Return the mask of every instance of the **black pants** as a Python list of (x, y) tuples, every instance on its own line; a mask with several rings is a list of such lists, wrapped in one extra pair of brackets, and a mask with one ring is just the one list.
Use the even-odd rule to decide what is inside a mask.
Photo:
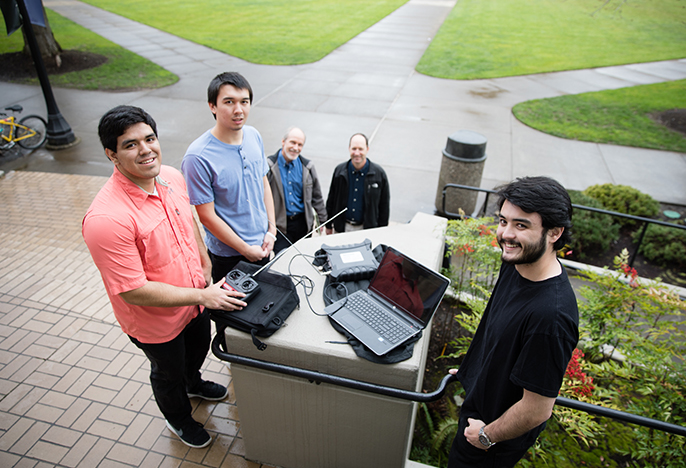
[(227, 273), (234, 269), (234, 268), (239, 261), (243, 261), (259, 265), (265, 265), (270, 259), (265, 258), (256, 262), (250, 262), (243, 256), (234, 256), (226, 257), (214, 255), (213, 253), (208, 250), (208, 253), (212, 263), (212, 278), (215, 283), (226, 276)]
[(453, 442), (449, 456), (448, 468), (513, 468), (521, 458), (526, 454), (528, 447), (521, 449), (512, 449), (509, 447), (497, 444), (485, 451), (477, 448), (471, 445), (464, 436), (464, 430), (468, 426), (466, 417), (460, 417), (457, 434)]
[(275, 242), (274, 251), (276, 255), (282, 250), (289, 247), (309, 233), (310, 228), (306, 223), (305, 213), (298, 213), (300, 214), (288, 217), (287, 222), (286, 238), (279, 232), (277, 232), (277, 238)]
[(132, 337), (128, 336), (134, 344), (145, 353), (151, 364), (150, 380), (154, 396), (158, 406), (163, 415), (173, 426), (178, 427), (187, 422), (191, 416), (192, 407), (186, 392), (192, 390), (201, 382), (200, 370), (209, 351), (210, 341), (210, 319), (208, 311), (205, 310), (190, 322), (177, 337), (166, 343), (154, 344), (143, 343)]

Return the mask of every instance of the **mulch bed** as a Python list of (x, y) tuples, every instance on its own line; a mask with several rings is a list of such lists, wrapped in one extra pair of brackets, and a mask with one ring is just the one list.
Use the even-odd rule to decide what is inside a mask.
[[(55, 75), (84, 70), (96, 67), (104, 63), (108, 60), (105, 56), (88, 52), (73, 50), (67, 50), (60, 53), (61, 64), (58, 68), (54, 60), (44, 60), (45, 67), (49, 75)], [(0, 69), (0, 81), (19, 81), (31, 78), (36, 78), (37, 75), (32, 57), (21, 52), (0, 54), (0, 61), (3, 65)]]
[[(591, 255), (589, 257), (582, 259), (577, 258), (573, 253), (566, 258), (579, 262), (601, 267), (607, 266), (612, 268), (614, 258), (620, 254), (625, 247), (628, 250), (630, 258), (637, 249), (638, 244), (634, 242), (631, 229), (621, 228), (619, 239), (611, 245), (608, 251)], [(633, 266), (641, 277), (653, 279), (658, 277), (668, 282), (665, 276), (671, 277), (670, 270), (674, 270), (654, 263), (647, 259), (641, 254), (637, 252)], [(681, 222), (686, 222), (686, 206), (660, 203), (660, 213), (656, 218), (662, 221), (673, 222), (675, 221), (662, 214), (666, 211), (673, 211), (679, 213)], [(686, 285), (680, 284), (676, 285), (683, 287)], [(633, 229), (643, 229), (641, 227)]]

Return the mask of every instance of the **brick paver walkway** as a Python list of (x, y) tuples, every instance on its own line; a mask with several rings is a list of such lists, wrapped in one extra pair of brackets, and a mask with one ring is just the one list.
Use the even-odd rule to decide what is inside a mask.
[(81, 237), (81, 220), (91, 201), (107, 178), (103, 177), (27, 172), (9, 172), (0, 182), (0, 466), (140, 467), (260, 467), (245, 458), (229, 368), (210, 353), (203, 370), (204, 377), (230, 386), (230, 397), (221, 403), (194, 400), (194, 417), (205, 425), (215, 440), (206, 449), (190, 449), (170, 433), (151, 395), (148, 360), (127, 338), (116, 323), (99, 274)]

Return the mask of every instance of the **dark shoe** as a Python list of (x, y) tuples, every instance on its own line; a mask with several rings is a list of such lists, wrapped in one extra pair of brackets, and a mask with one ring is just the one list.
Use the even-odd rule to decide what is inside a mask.
[(217, 401), (225, 399), (229, 393), (227, 388), (219, 384), (213, 382), (201, 380), (200, 384), (192, 391), (187, 392), (189, 398), (197, 397), (212, 401)]
[(211, 436), (206, 432), (201, 424), (191, 419), (188, 423), (177, 429), (168, 421), (166, 421), (167, 427), (174, 433), (187, 445), (194, 448), (202, 448), (208, 446), (211, 442)]

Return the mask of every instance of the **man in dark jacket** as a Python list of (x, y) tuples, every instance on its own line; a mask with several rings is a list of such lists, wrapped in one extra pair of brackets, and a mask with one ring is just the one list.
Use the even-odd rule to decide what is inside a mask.
[(274, 201), (276, 224), (279, 231), (273, 252), (277, 253), (307, 235), (313, 228), (314, 218), (313, 209), (317, 213), (319, 224), (327, 222), (327, 214), (319, 181), (313, 162), (301, 156), (301, 152), (305, 142), (305, 134), (298, 128), (293, 127), (289, 129), (282, 141), (282, 148), (267, 159), (270, 170), (267, 175)]
[(379, 227), (388, 225), (390, 210), (390, 188), (386, 174), (382, 167), (368, 160), (366, 155), (369, 149), (368, 140), (364, 134), (359, 133), (352, 136), (349, 144), (350, 160), (340, 164), (335, 168), (330, 187), (326, 207), (328, 213), (337, 213), (344, 208), (349, 208), (344, 215), (326, 224), (326, 233), (343, 232)]

